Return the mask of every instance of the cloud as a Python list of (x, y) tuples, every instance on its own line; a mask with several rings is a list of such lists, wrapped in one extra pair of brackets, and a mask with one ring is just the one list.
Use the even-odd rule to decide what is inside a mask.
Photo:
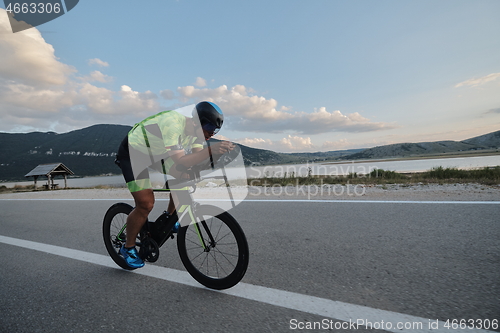
[(243, 138), (232, 140), (219, 135), (216, 138), (220, 140), (229, 140), (250, 147), (275, 151), (286, 152), (308, 152), (331, 151), (347, 149), (353, 145), (348, 140), (344, 139), (336, 141), (325, 141), (320, 144), (313, 144), (311, 137), (303, 137), (290, 135), (278, 140), (273, 140), (261, 138)]
[(110, 82), (113, 80), (111, 76), (106, 75), (99, 71), (92, 71), (89, 76), (83, 77), (82, 80), (89, 82), (93, 82), (95, 81), (104, 83), (109, 82)]
[(151, 91), (141, 92), (136, 91), (132, 90), (129, 86), (122, 85), (119, 93), (118, 94), (120, 98), (116, 103), (116, 105), (122, 112), (132, 114), (136, 114), (140, 111), (140, 114), (150, 116), (154, 112), (159, 111), (160, 107), (157, 102), (157, 95)]
[(96, 115), (134, 115), (138, 117), (146, 117), (160, 110), (160, 108), (157, 102), (157, 95), (149, 91), (142, 93), (134, 90), (130, 87), (126, 85), (122, 85), (120, 91), (116, 92), (106, 88), (98, 87), (86, 83), (79, 89), (78, 94), (82, 103), (84, 108)]
[(260, 138), (241, 138), (233, 140), (221, 135), (218, 135), (214, 138), (221, 140), (227, 140), (251, 147), (261, 149), (284, 152), (306, 152), (331, 151), (347, 149), (354, 145), (347, 140), (343, 139), (336, 141), (325, 141), (319, 145), (313, 143), (311, 137), (302, 137), (289, 135), (279, 140), (275, 140)]
[(50, 89), (18, 83), (0, 84), (0, 105), (5, 111), (1, 113), (3, 117), (9, 106), (19, 108), (21, 109), (15, 113), (18, 115), (22, 115), (43, 116), (44, 113), (52, 113), (57, 112), (62, 108), (72, 106), (77, 97), (75, 91), (55, 88)]
[(199, 87), (203, 87), (207, 85), (206, 82), (206, 80), (200, 77), (197, 77), (196, 79), (195, 86)]
[(175, 92), (169, 89), (165, 89), (165, 90), (160, 91), (160, 96), (167, 100), (171, 100), (175, 99)]
[(205, 100), (217, 103), (229, 118), (226, 123), (231, 130), (262, 132), (273, 132), (277, 133), (289, 131), (299, 134), (317, 134), (335, 131), (352, 132), (365, 132), (389, 129), (397, 127), (394, 123), (373, 122), (356, 112), (351, 114), (344, 115), (339, 110), (329, 111), (322, 107), (309, 113), (293, 111), (287, 107), (278, 107), (278, 102), (274, 99), (267, 99), (262, 96), (255, 95), (252, 90), (242, 85), (237, 85), (231, 88), (223, 85), (215, 88), (197, 88), (193, 86), (178, 87), (175, 93), (170, 90), (159, 93), (166, 99), (177, 99), (182, 102), (194, 102)]
[(500, 77), (500, 73), (493, 73), (483, 77), (471, 79), (461, 82), (454, 86), (457, 88), (464, 86), (469, 86), (473, 87), (477, 86), (482, 85), (488, 82), (493, 81)]
[(289, 152), (293, 152), (312, 151), (317, 150), (316, 146), (312, 143), (311, 138), (308, 137), (304, 138), (304, 137), (288, 135), (288, 136), (281, 139), (273, 141), (273, 140), (261, 138), (244, 138), (233, 140), (231, 140), (235, 142), (247, 146), (255, 148), (266, 149), (276, 151)]
[(495, 109), (491, 109), (484, 113), (487, 114), (491, 114), (500, 113), (500, 108), (493, 108)]
[(109, 65), (109, 63), (101, 60), (97, 58), (92, 59), (88, 60), (88, 64), (91, 65), (96, 65), (102, 67), (108, 67)]
[[(113, 123), (132, 124), (160, 110), (157, 95), (150, 91), (142, 92), (135, 91), (125, 84), (117, 91), (95, 86), (92, 82), (108, 82), (113, 79), (99, 71), (93, 71), (87, 76), (78, 76), (76, 69), (59, 61), (55, 55), (54, 48), (43, 39), (39, 31), (35, 28), (13, 34), (11, 30), (5, 10), (0, 9), (0, 82), (0, 115), (2, 119), (0, 130), (5, 131), (53, 130), (58, 132), (87, 126), (97, 123)], [(89, 64), (107, 67), (108, 63), (96, 58), (89, 60)]]
[(60, 86), (66, 83), (70, 74), (77, 72), (74, 68), (58, 61), (54, 53), (54, 49), (50, 44), (46, 43), (38, 30), (33, 28), (26, 31), (21, 31), (17, 33), (12, 33), (6, 12), (5, 10), (0, 8), (0, 33), (2, 37), (0, 40), (0, 81), (14, 81), (21, 84), (42, 86), (46, 87), (51, 86)]
[[(256, 148), (268, 149), (270, 148), (268, 147), (273, 145), (273, 141), (269, 139), (257, 138), (244, 138), (240, 139), (232, 140), (232, 141), (239, 143), (243, 145)], [(221, 139), (228, 140), (226, 137), (218, 136), (217, 135), (216, 139)]]
[(349, 143), (347, 139), (340, 139), (342, 140), (334, 141), (324, 141), (321, 147), (323, 151), (327, 151), (340, 150), (347, 148), (353, 144)]
[(279, 145), (281, 146), (283, 151), (303, 151), (308, 150), (315, 149), (315, 147), (312, 143), (310, 138), (309, 137), (305, 138), (297, 136), (288, 135), (288, 136), (284, 138), (279, 141)]

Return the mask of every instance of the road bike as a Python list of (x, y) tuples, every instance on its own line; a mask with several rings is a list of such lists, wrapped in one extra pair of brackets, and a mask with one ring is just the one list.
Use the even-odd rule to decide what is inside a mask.
[[(172, 192), (177, 196), (179, 204), (175, 206), (179, 218), (168, 218), (165, 211), (153, 222), (147, 221), (138, 235), (136, 241), (140, 257), (147, 262), (157, 262), (161, 246), (168, 240), (177, 236), (177, 247), (182, 263), (191, 276), (200, 283), (208, 288), (220, 290), (230, 288), (240, 282), (247, 270), (249, 259), (249, 250), (246, 236), (237, 221), (226, 211), (216, 206), (200, 204), (193, 199), (193, 194), (196, 190), (196, 184), (206, 179), (223, 179), (227, 184), (227, 175), (206, 177), (201, 177), (199, 172), (191, 172), (192, 180), (169, 180), (164, 189), (154, 190), (156, 192)], [(124, 269), (131, 270), (119, 252), (126, 239), (126, 218), (134, 208), (126, 203), (116, 203), (109, 208), (105, 215), (103, 222), (103, 237), (107, 251), (116, 264)], [(177, 220), (181, 224), (176, 233), (173, 229)]]

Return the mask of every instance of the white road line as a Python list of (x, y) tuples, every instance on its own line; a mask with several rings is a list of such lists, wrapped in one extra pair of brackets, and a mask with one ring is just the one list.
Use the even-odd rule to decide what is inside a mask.
[[(462, 330), (455, 330), (445, 327), (445, 322), (436, 320), (362, 306), (286, 291), (244, 283), (240, 283), (231, 289), (219, 292), (238, 297), (290, 309), (321, 316), (328, 320), (332, 319), (341, 321), (336, 325), (346, 325), (340, 329), (350, 329), (365, 328), (365, 324), (371, 323), (372, 328), (392, 332), (430, 332), (434, 333), (467, 332), (492, 332), (494, 331), (466, 329)], [(47, 253), (85, 262), (119, 269), (108, 256), (62, 247), (9, 237), (0, 235), (0, 243), (11, 245)], [(191, 278), (188, 273), (183, 271), (151, 265), (147, 265), (143, 268), (132, 272), (133, 273), (199, 288), (205, 288)], [(432, 327), (437, 323), (437, 327)], [(397, 327), (402, 324), (402, 328)], [(334, 325), (333, 321), (330, 325)]]
[[(392, 200), (335, 200), (307, 199), (297, 200), (289, 199), (291, 200), (283, 199), (284, 200), (276, 199), (245, 199), (244, 202), (303, 202), (326, 203), (396, 203), (429, 204), (500, 204), (500, 201), (414, 201)], [(200, 202), (205, 201), (230, 201), (228, 200), (199, 199)]]
[[(270, 202), (274, 203), (278, 202), (283, 203), (292, 202), (327, 203), (383, 203), (414, 204), (473, 204), (496, 205), (500, 204), (500, 201), (429, 201), (381, 200), (340, 200), (300, 199), (295, 200), (291, 199), (246, 199), (242, 202)], [(72, 198), (6, 198), (0, 198), (0, 201), (117, 201), (133, 201), (133, 198), (84, 198), (82, 199)], [(197, 202), (230, 202), (230, 199), (196, 199)], [(156, 198), (155, 201), (168, 201), (169, 199)]]

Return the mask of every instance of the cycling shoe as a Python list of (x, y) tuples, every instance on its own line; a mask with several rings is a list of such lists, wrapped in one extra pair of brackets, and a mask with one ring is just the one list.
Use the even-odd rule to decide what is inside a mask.
[(120, 253), (123, 257), (128, 266), (132, 268), (140, 268), (144, 266), (145, 265), (144, 261), (140, 258), (138, 253), (135, 247), (134, 247), (130, 249), (125, 248), (122, 244), (121, 250), (120, 248)]
[(172, 229), (172, 233), (177, 233), (180, 228), (180, 223), (178, 222), (177, 221)]

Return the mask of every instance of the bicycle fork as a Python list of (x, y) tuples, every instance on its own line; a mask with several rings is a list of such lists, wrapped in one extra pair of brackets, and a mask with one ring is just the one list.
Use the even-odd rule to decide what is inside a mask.
[[(197, 234), (200, 242), (205, 252), (209, 252), (211, 248), (215, 247), (216, 243), (210, 230), (206, 222), (203, 217), (199, 217), (199, 223), (197, 223), (197, 218), (195, 213), (191, 205), (183, 205), (178, 209), (179, 213), (184, 215), (188, 214), (190, 219), (191, 220)], [(208, 236), (210, 243), (208, 247), (203, 236), (202, 230), (199, 225), (202, 224), (203, 228)], [(180, 227), (183, 227), (182, 223)], [(182, 213), (187, 212), (184, 214)]]

